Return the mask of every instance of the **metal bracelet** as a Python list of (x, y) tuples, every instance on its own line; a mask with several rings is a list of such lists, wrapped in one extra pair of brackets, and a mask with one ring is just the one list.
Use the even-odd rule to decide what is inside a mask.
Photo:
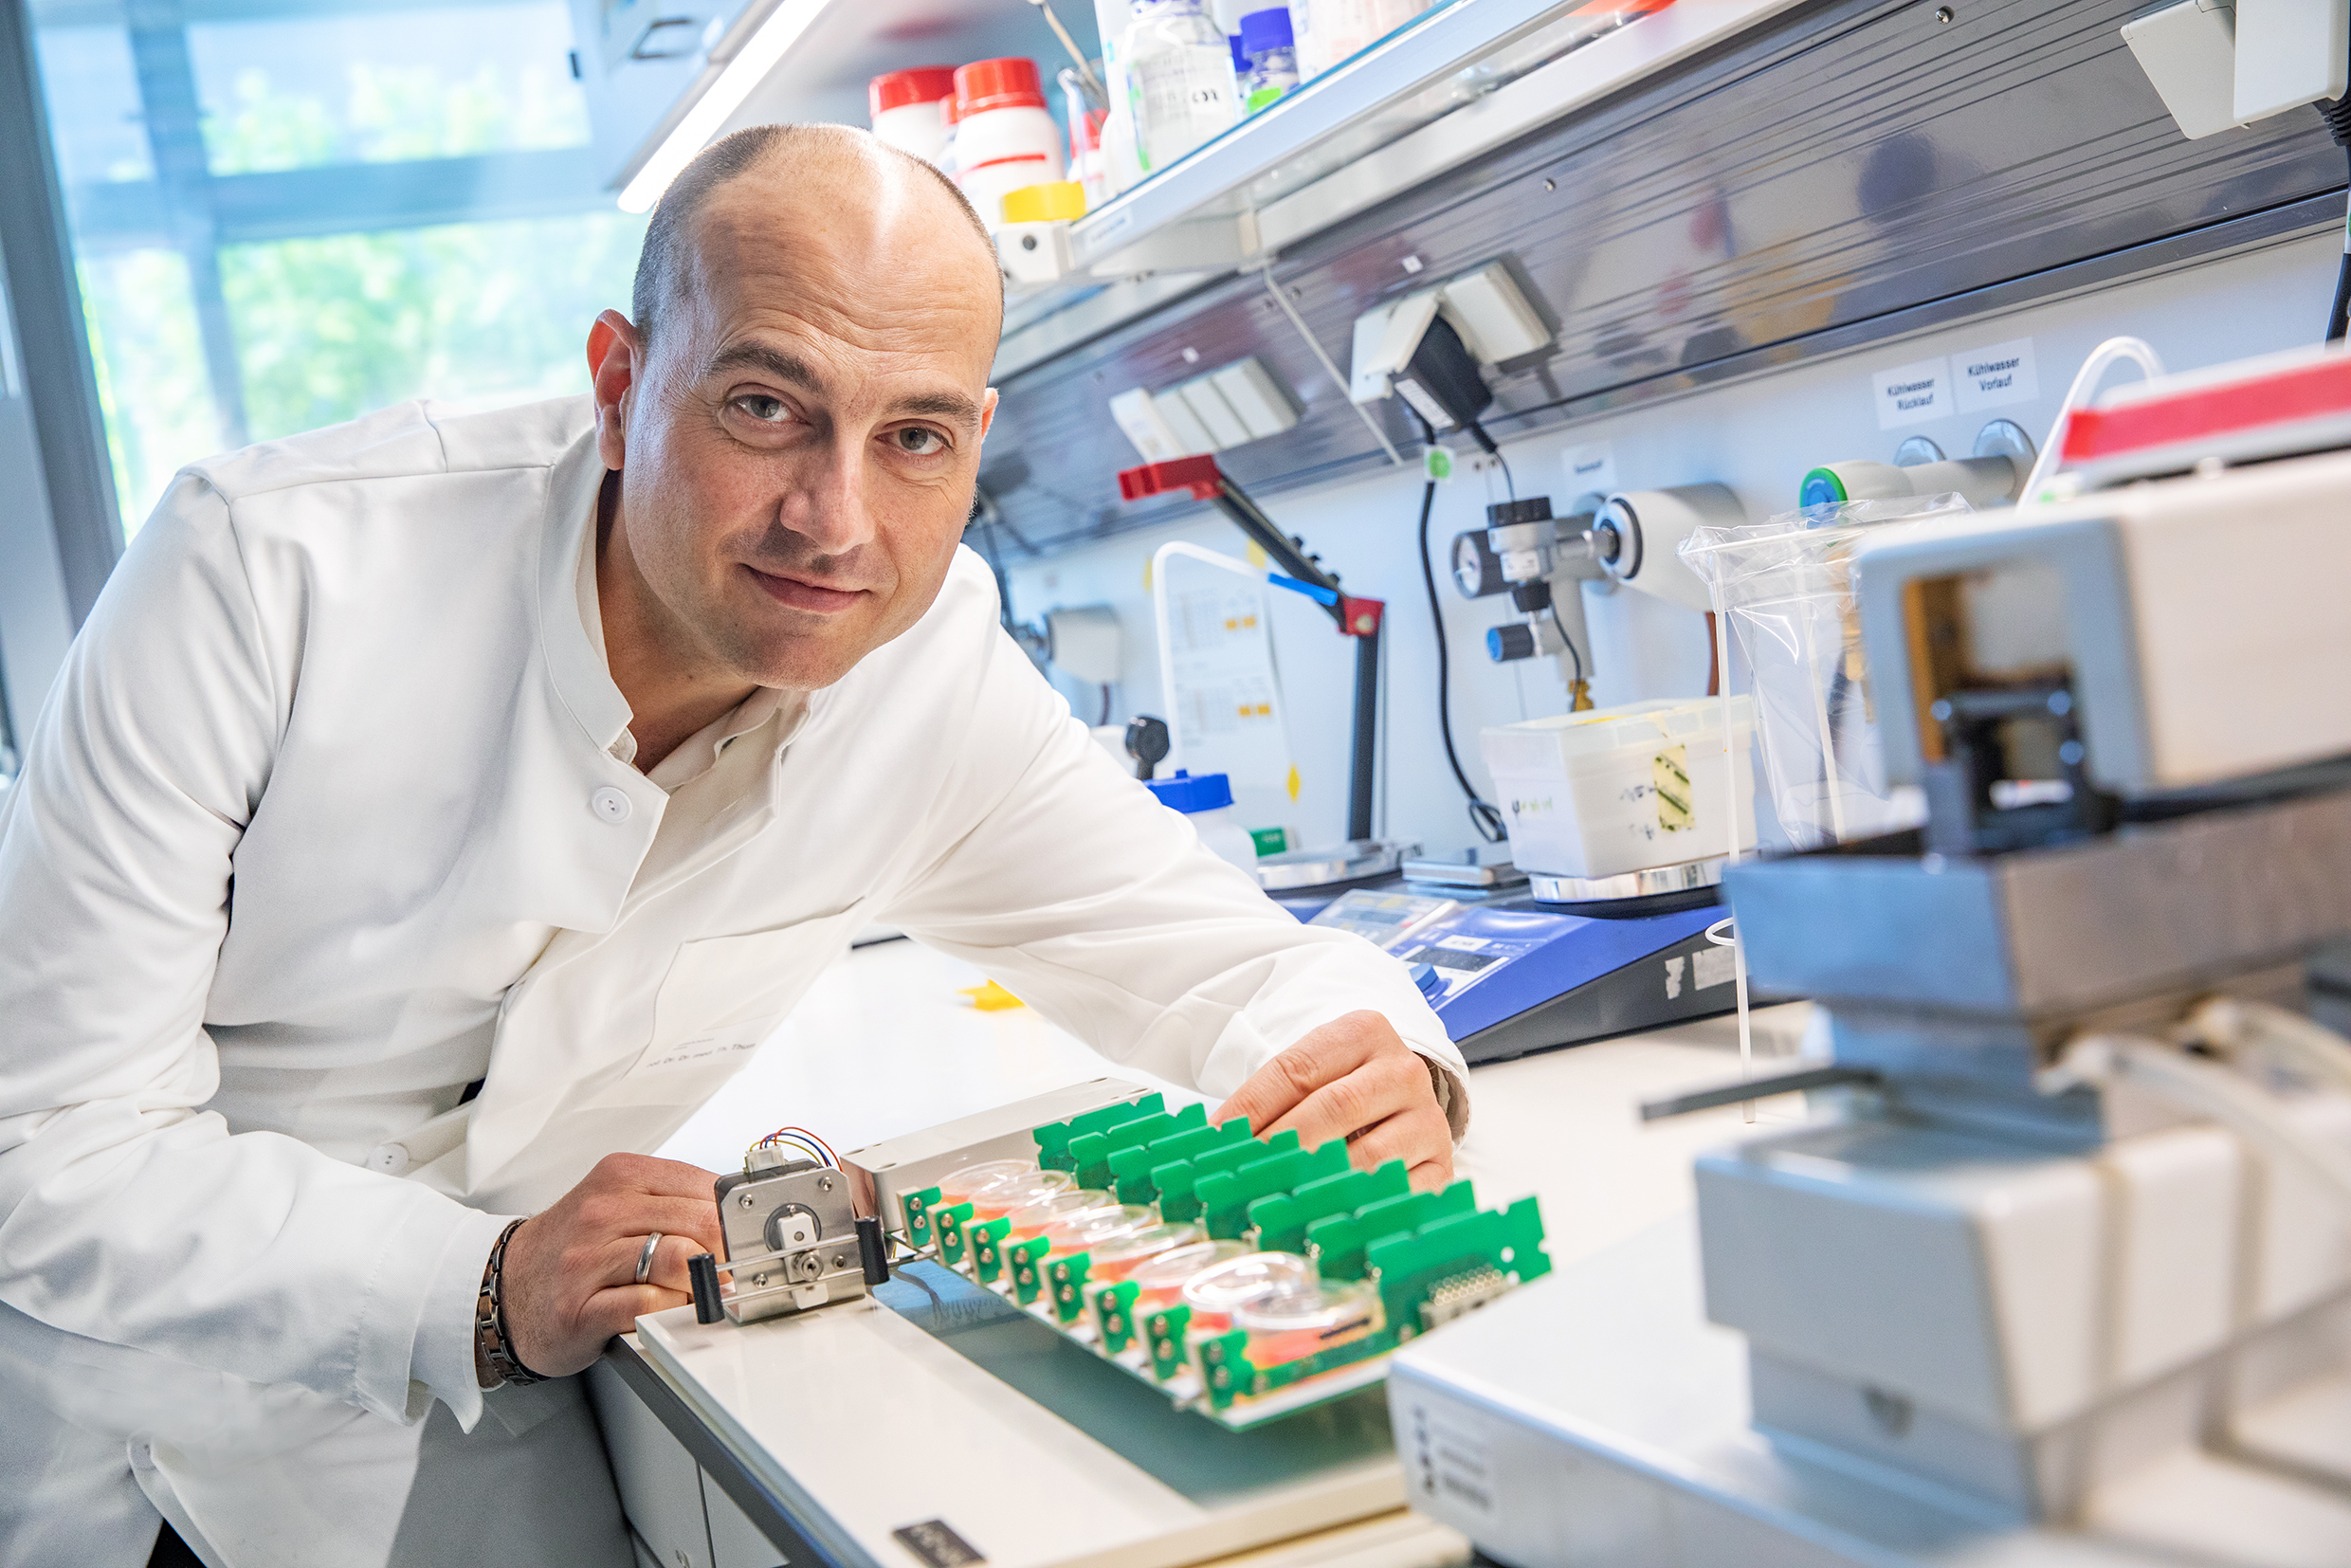
[(501, 1232), (489, 1256), (477, 1303), (475, 1340), (482, 1360), (498, 1381), (492, 1387), (533, 1384), (549, 1379), (526, 1367), (512, 1349), (503, 1314), (502, 1296), (502, 1265), (507, 1244), (523, 1221), (519, 1219), (510, 1222)]

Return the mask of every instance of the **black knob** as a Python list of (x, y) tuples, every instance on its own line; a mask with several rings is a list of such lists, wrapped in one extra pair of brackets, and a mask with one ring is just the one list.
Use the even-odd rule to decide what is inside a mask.
[(719, 1322), (725, 1316), (720, 1292), (718, 1265), (714, 1254), (703, 1252), (690, 1257), (687, 1265), (697, 1322), (706, 1324)]
[(874, 1216), (858, 1216), (855, 1224), (865, 1281), (869, 1287), (886, 1283), (890, 1276), (886, 1242), (879, 1219)]
[(1487, 636), (1489, 656), (1497, 663), (1511, 662), (1534, 656), (1539, 650), (1535, 633), (1523, 624), (1508, 623), (1489, 629)]
[(1515, 608), (1523, 614), (1537, 613), (1549, 609), (1553, 602), (1552, 590), (1548, 580), (1537, 579), (1527, 582), (1511, 584), (1510, 596)]
[(1525, 498), (1490, 504), (1487, 508), (1488, 527), (1496, 527), (1552, 520), (1553, 516), (1549, 497)]
[(1127, 727), (1124, 738), (1125, 750), (1138, 761), (1137, 777), (1143, 780), (1152, 779), (1157, 765), (1170, 754), (1172, 740), (1167, 724), (1160, 719), (1146, 715), (1134, 718)]

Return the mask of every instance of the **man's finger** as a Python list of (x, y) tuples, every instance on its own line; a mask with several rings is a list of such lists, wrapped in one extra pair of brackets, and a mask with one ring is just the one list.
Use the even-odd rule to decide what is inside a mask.
[(1335, 1138), (1345, 1138), (1376, 1125), (1424, 1099), (1434, 1104), (1426, 1071), (1414, 1055), (1379, 1058), (1321, 1086), (1263, 1130), (1262, 1137), (1296, 1129), (1303, 1146), (1313, 1147)]
[(648, 1284), (642, 1285), (630, 1284), (600, 1290), (586, 1303), (581, 1316), (582, 1325), (594, 1330), (597, 1345), (615, 1335), (633, 1331), (636, 1318), (691, 1303), (691, 1294)]
[(1451, 1149), (1449, 1128), (1441, 1110), (1431, 1104), (1399, 1111), (1360, 1135), (1349, 1149), (1352, 1161), (1361, 1168), (1374, 1169), (1391, 1159), (1402, 1159), (1410, 1171), (1431, 1162), (1440, 1162), (1449, 1176)]
[(602, 1176), (618, 1190), (660, 1197), (699, 1197), (706, 1202), (712, 1199), (717, 1174), (687, 1162), (636, 1155), (611, 1155), (599, 1161), (590, 1179)]
[(1253, 1133), (1265, 1135), (1276, 1121), (1321, 1086), (1341, 1077), (1374, 1057), (1382, 1043), (1381, 1030), (1360, 1020), (1375, 1018), (1383, 1030), (1386, 1022), (1376, 1014), (1351, 1014), (1317, 1028), (1259, 1069), (1211, 1118), (1218, 1125), (1238, 1116), (1248, 1116)]
[(1431, 1159), (1412, 1167), (1408, 1174), (1408, 1178), (1412, 1188), (1419, 1191), (1440, 1191), (1450, 1185), (1453, 1179), (1453, 1169), (1449, 1156), (1441, 1159)]
[[(720, 1249), (690, 1234), (665, 1231), (656, 1245), (647, 1275), (647, 1283), (671, 1290), (690, 1294), (691, 1285), (687, 1264), (692, 1257), (703, 1252), (716, 1252)], [(637, 1262), (644, 1254), (644, 1238), (627, 1238), (625, 1257), (616, 1251), (602, 1280), (609, 1286), (636, 1284)]]
[(1260, 1068), (1209, 1118), (1212, 1123), (1220, 1125), (1235, 1118), (1246, 1118), (1252, 1133), (1262, 1133), (1276, 1119), (1292, 1109), (1315, 1085), (1310, 1083), (1301, 1085), (1303, 1063), (1286, 1051)]
[(668, 1234), (693, 1235), (715, 1247), (721, 1233), (717, 1208), (711, 1197), (655, 1196), (644, 1194), (615, 1194), (605, 1197), (588, 1213), (592, 1215), (591, 1235), (599, 1231), (607, 1236), (642, 1236), (656, 1231)]

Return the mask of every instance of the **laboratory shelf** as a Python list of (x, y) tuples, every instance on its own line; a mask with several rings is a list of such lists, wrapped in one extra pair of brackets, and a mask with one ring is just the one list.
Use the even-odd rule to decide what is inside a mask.
[[(1071, 257), (1079, 270), (1103, 277), (1249, 261), (1396, 193), (1509, 137), (1536, 128), (1789, 5), (1787, 0), (1447, 0), (1073, 224)], [(1434, 136), (1438, 124), (1480, 104), (1485, 112)]]
[(1270, 264), (1282, 250), (1574, 113), (1799, 3), (1786, 0), (1448, 0), (1069, 226), (1070, 273), (1014, 301), (996, 366), (998, 377), (1013, 374), (1221, 276)]

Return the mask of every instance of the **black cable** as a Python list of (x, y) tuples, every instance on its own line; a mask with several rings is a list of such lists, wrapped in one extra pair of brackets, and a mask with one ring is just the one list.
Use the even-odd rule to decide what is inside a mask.
[[(2351, 332), (2351, 210), (2347, 210), (2343, 257), (2339, 264), (2338, 283), (2328, 319), (2325, 341), (2330, 343), (2343, 341)], [(2333, 140), (2346, 151), (2347, 159), (2351, 159), (2351, 93), (2341, 100), (2321, 101), (2317, 106)], [(2351, 188), (2347, 188), (2347, 202), (2351, 202)]]
[(1112, 691), (1110, 684), (1102, 684), (1101, 688), (1101, 709), (1096, 727), (1108, 725), (1112, 700)]
[(1506, 461), (1497, 449), (1493, 455), (1504, 477), (1507, 498), (1516, 501), (1515, 479)]
[[(1449, 728), (1449, 660), (1445, 625), (1429, 554), (1429, 536), (1436, 482), (1432, 479), (1425, 483), (1417, 534), (1419, 556), (1436, 641), (1440, 732), (1449, 764), (1467, 801), (1467, 811), (1478, 833), (1488, 843), (1500, 843), (1506, 836), (1500, 812), (1480, 797), (1460, 761)], [(1424, 423), (1430, 441), (1433, 444), (1433, 430)]]
[(1586, 679), (1580, 654), (1572, 639), (1566, 632), (1559, 616), (1555, 599), (1548, 608), (1555, 627), (1572, 657), (1575, 668), (1575, 680), (1580, 682)]

